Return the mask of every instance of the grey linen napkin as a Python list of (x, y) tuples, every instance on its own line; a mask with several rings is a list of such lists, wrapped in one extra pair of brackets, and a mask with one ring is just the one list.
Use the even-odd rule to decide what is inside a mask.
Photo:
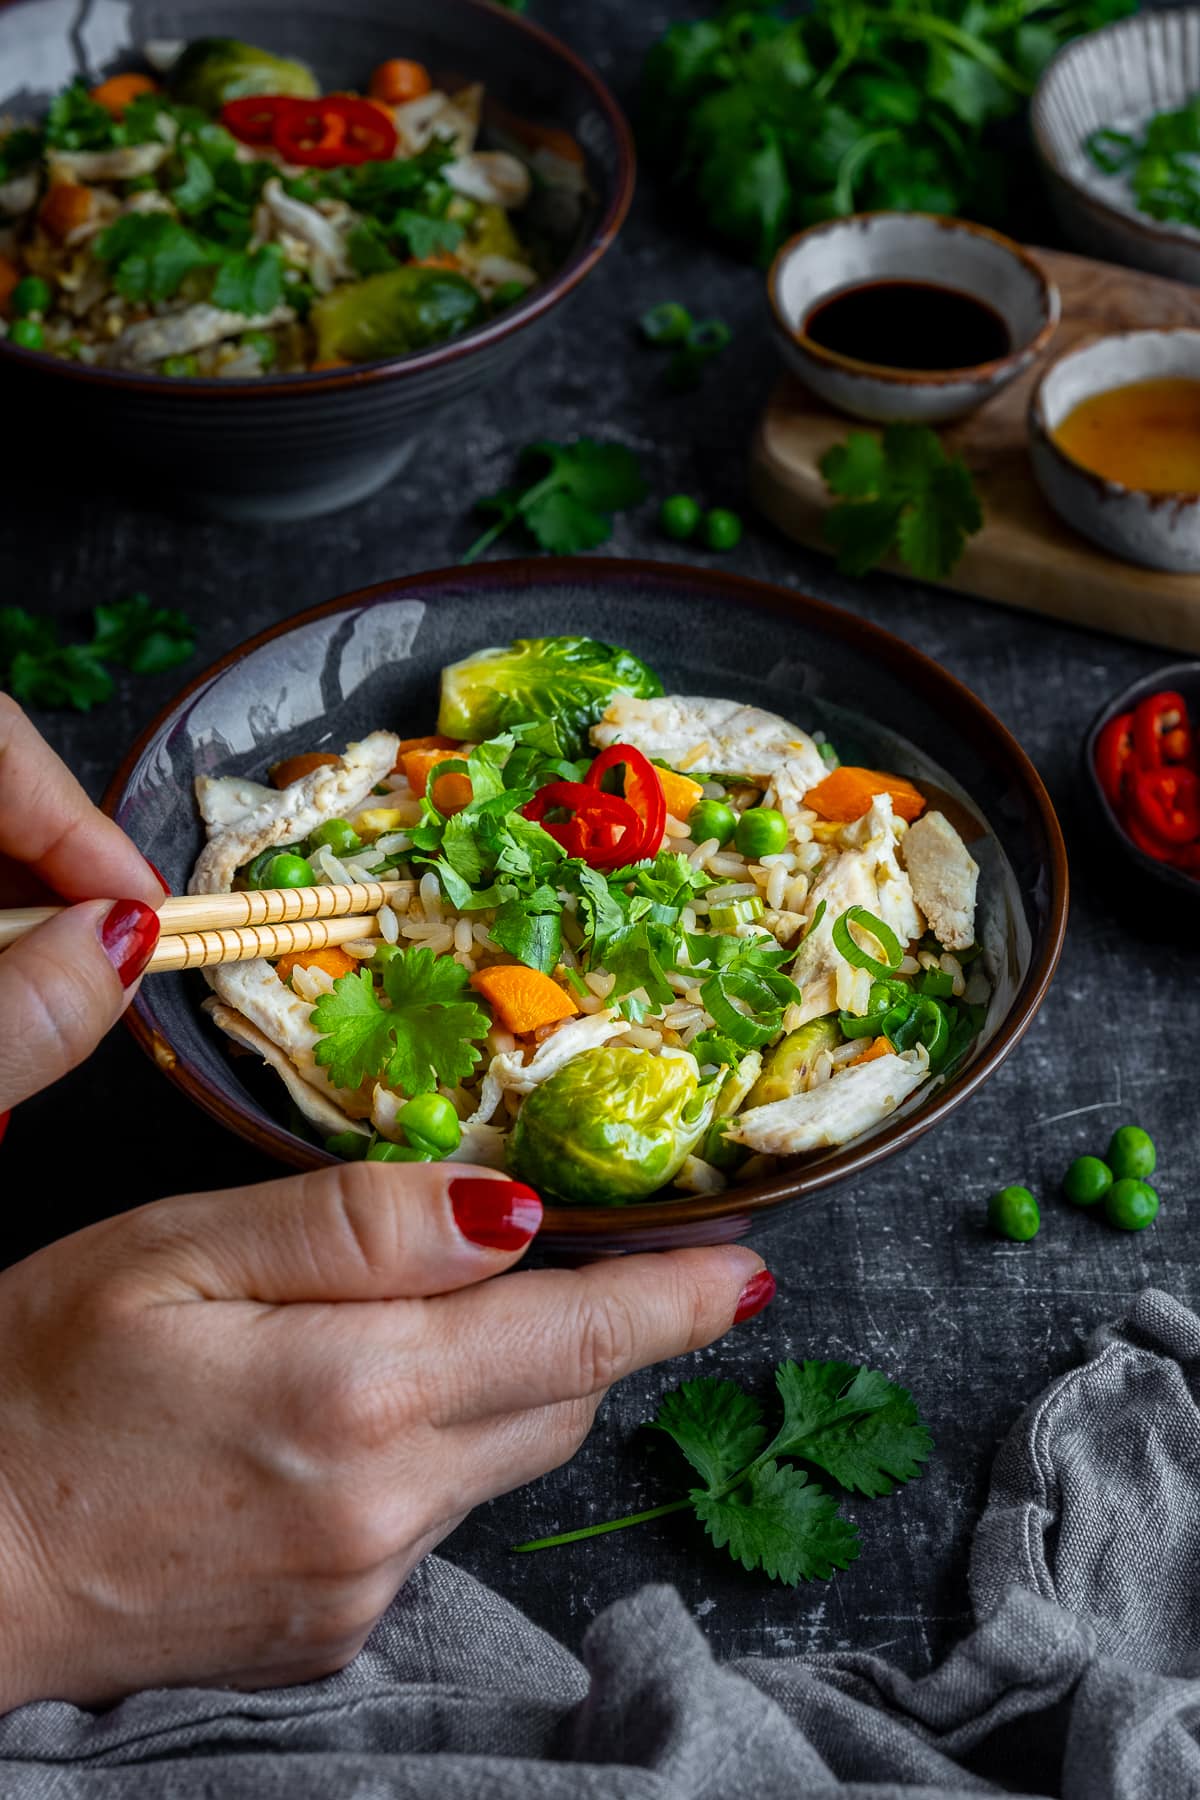
[(1095, 1334), (1083, 1365), (1059, 1379), (1023, 1416), (999, 1454), (970, 1569), (977, 1628), (933, 1673), (914, 1680), (865, 1653), (717, 1664), (673, 1589), (648, 1587), (607, 1610), (588, 1631), (582, 1664), (489, 1589), (435, 1556), (417, 1569), (353, 1665), (324, 1682), (252, 1696), (198, 1689), (144, 1692), (99, 1716), (47, 1701), (0, 1718), (1, 1800), (398, 1800), (746, 1800), (916, 1800), (1004, 1791), (1077, 1800), (1200, 1800), (1200, 1319), (1163, 1293), (1146, 1290), (1124, 1320)]

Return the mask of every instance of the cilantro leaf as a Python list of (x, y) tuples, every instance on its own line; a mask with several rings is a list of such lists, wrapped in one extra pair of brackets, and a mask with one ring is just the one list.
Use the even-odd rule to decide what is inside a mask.
[(764, 1446), (767, 1436), (761, 1404), (732, 1382), (705, 1377), (684, 1383), (680, 1388), (666, 1395), (650, 1428), (663, 1431), (672, 1438), (710, 1490), (717, 1487), (745, 1468)]
[(115, 288), (128, 300), (161, 302), (174, 296), (189, 272), (216, 262), (220, 253), (173, 217), (161, 212), (124, 214), (95, 239), (95, 254), (108, 265)]
[(284, 299), (284, 261), (282, 249), (276, 244), (267, 244), (255, 251), (234, 254), (221, 264), (213, 287), (212, 300), (214, 305), (251, 316), (270, 314)]
[(72, 645), (55, 649), (47, 654), (18, 651), (9, 665), (5, 684), (14, 697), (22, 703), (48, 708), (68, 707), (85, 712), (109, 699), (113, 691), (112, 679), (92, 651), (86, 646)]
[(922, 580), (945, 580), (961, 557), (967, 538), (982, 527), (983, 515), (972, 477), (961, 457), (950, 457), (935, 432), (925, 426), (899, 424), (887, 426), (880, 440), (861, 432), (852, 432), (844, 444), (830, 448), (819, 464), (830, 492), (841, 497), (825, 516), (825, 536), (837, 552), (841, 572), (860, 577), (895, 549), (908, 568)]
[(391, 230), (406, 240), (409, 254), (418, 260), (456, 250), (465, 235), (465, 227), (457, 221), (431, 216), (411, 208), (401, 208), (396, 211)]
[(138, 592), (112, 604), (96, 606), (94, 610), (95, 630), (92, 648), (99, 657), (122, 665), (137, 673), (155, 674), (175, 666), (191, 656), (195, 648), (195, 628), (183, 612), (155, 607), (146, 594)]
[(515, 897), (504, 904), (497, 912), (489, 930), (493, 940), (521, 962), (546, 974), (552, 973), (561, 956), (562, 942), (561, 918), (555, 897), (556, 910), (541, 912), (529, 911), (529, 901), (523, 897)]
[(877, 1371), (842, 1363), (784, 1363), (777, 1372), (777, 1382), (785, 1410), (785, 1421), (771, 1448), (773, 1453), (797, 1456), (824, 1469), (841, 1486), (873, 1497), (891, 1493), (897, 1484), (915, 1477), (931, 1451), (931, 1439), (908, 1392)]
[(322, 996), (311, 1013), (313, 1027), (320, 1035), (313, 1054), (338, 1087), (355, 1088), (372, 1077), (411, 1096), (465, 1080), (482, 1057), (475, 1040), (483, 1041), (491, 1021), (473, 1001), (462, 998), (469, 982), (467, 972), (449, 956), (436, 957), (426, 948), (400, 950), (383, 968), (383, 990), (388, 1006), (382, 1005), (371, 973), (363, 969), (336, 979), (332, 992)]
[(0, 138), (0, 184), (6, 183), (10, 178), (28, 168), (41, 157), (43, 145), (43, 133), (31, 127), (19, 125)]
[(375, 220), (364, 219), (351, 230), (346, 241), (347, 257), (356, 275), (362, 277), (385, 272), (398, 266), (399, 260), (388, 246), (383, 230)]
[(762, 1569), (768, 1576), (793, 1586), (803, 1579), (829, 1579), (836, 1569), (846, 1569), (860, 1552), (857, 1529), (840, 1515), (834, 1500), (805, 1478), (804, 1472), (768, 1461), (756, 1468), (743, 1487), (725, 1496), (698, 1495), (694, 1500), (695, 1510), (716, 1547), (725, 1549), (748, 1570)]
[(607, 541), (612, 529), (612, 514), (642, 500), (647, 490), (636, 456), (624, 446), (583, 439), (564, 444), (544, 440), (525, 448), (519, 463), (527, 478), (525, 485), (504, 489), (477, 502), (478, 510), (497, 514), (496, 522), (468, 549), (462, 560), (472, 562), (513, 523), (520, 523), (540, 547), (562, 554), (572, 554)]

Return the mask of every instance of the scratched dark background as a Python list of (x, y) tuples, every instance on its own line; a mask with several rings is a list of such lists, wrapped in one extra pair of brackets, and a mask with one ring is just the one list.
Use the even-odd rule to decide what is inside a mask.
[[(8, 475), (0, 531), (0, 596), (83, 627), (88, 606), (136, 588), (190, 613), (200, 629), (196, 661), (176, 674), (124, 682), (115, 701), (91, 716), (40, 715), (38, 725), (97, 796), (123, 750), (186, 676), (270, 621), (355, 586), (455, 561), (473, 537), (464, 499), (504, 484), (519, 443), (586, 433), (621, 439), (637, 450), (656, 496), (682, 490), (746, 512), (746, 539), (722, 565), (830, 599), (907, 637), (972, 687), (1018, 735), (1049, 785), (1070, 842), (1074, 898), (1067, 948), (1047, 1003), (1017, 1052), (970, 1103), (908, 1153), (807, 1211), (780, 1217), (755, 1238), (781, 1286), (772, 1308), (709, 1352), (629, 1380), (608, 1399), (591, 1440), (571, 1466), (474, 1514), (445, 1549), (572, 1645), (607, 1602), (646, 1580), (675, 1582), (721, 1655), (877, 1649), (916, 1673), (941, 1656), (970, 1622), (966, 1565), (993, 1454), (1023, 1405), (1077, 1357), (1084, 1336), (1150, 1283), (1190, 1302), (1197, 1285), (1188, 1201), (1198, 1171), (1194, 984), (1200, 968), (1196, 915), (1163, 914), (1157, 891), (1088, 834), (1077, 770), (1081, 734), (1108, 695), (1171, 655), (883, 577), (853, 584), (751, 517), (745, 491), (746, 444), (776, 373), (759, 277), (688, 238), (643, 177), (634, 212), (619, 243), (514, 379), (440, 426), (408, 474), (356, 509), (307, 524), (248, 529), (167, 516), (103, 494), (65, 491), (46, 465)], [(772, 1365), (785, 1356), (866, 1360), (912, 1388), (937, 1445), (926, 1476), (891, 1499), (852, 1505), (864, 1538), (862, 1560), (835, 1581), (788, 1591), (738, 1569), (677, 1518), (525, 1560), (508, 1554), (512, 1543), (670, 1498), (667, 1463), (638, 1428), (664, 1389), (704, 1369), (770, 1393)], [(177, 1096), (118, 1029), (81, 1072), (16, 1113), (0, 1161), (3, 1252), (9, 1261), (97, 1215), (176, 1191), (233, 1185), (277, 1172)], [(1127, 1121), (1148, 1127), (1160, 1144), (1161, 1217), (1144, 1235), (1120, 1235), (1055, 1197), (1064, 1165)], [(624, 0), (533, 0), (533, 14), (583, 52), (630, 104), (642, 51), (668, 20), (665, 9)], [(737, 336), (698, 392), (679, 398), (660, 386), (660, 357), (637, 343), (632, 324), (643, 307), (668, 297), (729, 321)], [(988, 1192), (1016, 1180), (1044, 1195), (1042, 1234), (1024, 1247), (991, 1238), (983, 1221)], [(617, 522), (611, 553), (672, 556), (649, 503)]]

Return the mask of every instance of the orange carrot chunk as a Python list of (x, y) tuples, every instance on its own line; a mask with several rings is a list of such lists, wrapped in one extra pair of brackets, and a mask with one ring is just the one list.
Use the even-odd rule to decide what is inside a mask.
[(404, 739), (399, 741), (393, 772), (400, 770), (404, 756), (411, 752), (421, 750), (430, 750), (455, 751), (459, 741), (435, 734)]
[(407, 780), (414, 795), (424, 796), (431, 770), (441, 763), (456, 759), (457, 746), (452, 746), (448, 749), (439, 747), (412, 750), (403, 754), (400, 759)]
[(398, 58), (384, 61), (374, 70), (369, 83), (369, 96), (390, 105), (404, 104), (431, 91), (432, 83), (428, 72), (422, 63), (411, 60)]
[(68, 182), (60, 182), (50, 187), (42, 202), (39, 217), (45, 230), (64, 243), (70, 234), (90, 219), (94, 202), (93, 191), (85, 186)]
[(431, 803), (444, 817), (461, 812), (470, 805), (473, 797), (472, 784), (468, 776), (459, 771), (446, 771), (434, 779), (430, 793)]
[(479, 971), (470, 977), (471, 984), (489, 1003), (505, 1028), (517, 1036), (528, 1035), (542, 1027), (574, 1016), (579, 1010), (573, 998), (548, 975), (522, 965), (499, 965)]
[(278, 959), (274, 966), (280, 980), (289, 981), (294, 968), (321, 969), (334, 979), (355, 971), (360, 965), (342, 949), (336, 945), (307, 951), (288, 953)]
[(106, 110), (113, 117), (119, 119), (133, 100), (144, 94), (158, 92), (157, 83), (145, 74), (133, 72), (113, 76), (91, 90), (91, 99)]
[(804, 805), (827, 820), (849, 823), (863, 816), (870, 808), (876, 796), (885, 792), (890, 794), (895, 815), (911, 823), (925, 809), (926, 799), (913, 784), (898, 775), (854, 766), (843, 766), (834, 770), (804, 795)]
[(703, 797), (703, 787), (691, 778), (672, 770), (656, 767), (655, 771), (663, 791), (667, 812), (679, 821), (686, 821), (690, 813)]
[(860, 1057), (854, 1060), (858, 1063), (863, 1063), (875, 1060), (886, 1055), (894, 1053), (893, 1046), (887, 1036), (878, 1036), (872, 1043), (865, 1053)]
[(276, 788), (283, 789), (310, 774), (318, 767), (339, 763), (340, 757), (331, 753), (311, 752), (296, 755), (273, 765), (270, 771), (270, 780)]

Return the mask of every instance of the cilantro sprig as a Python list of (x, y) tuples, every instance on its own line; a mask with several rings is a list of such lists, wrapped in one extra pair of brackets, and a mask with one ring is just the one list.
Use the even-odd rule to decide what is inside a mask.
[(709, 1377), (691, 1381), (665, 1396), (650, 1427), (670, 1436), (700, 1479), (682, 1498), (605, 1522), (513, 1546), (522, 1553), (575, 1542), (690, 1509), (717, 1548), (724, 1548), (741, 1565), (792, 1586), (805, 1579), (826, 1579), (855, 1560), (861, 1551), (856, 1527), (840, 1512), (838, 1501), (796, 1463), (816, 1469), (845, 1492), (878, 1498), (919, 1475), (933, 1445), (909, 1392), (878, 1371), (838, 1361), (786, 1361), (775, 1372), (782, 1417), (772, 1436), (761, 1403), (733, 1382)]
[(628, 448), (585, 438), (563, 444), (543, 440), (525, 447), (518, 462), (525, 481), (477, 501), (477, 511), (495, 515), (495, 522), (474, 541), (461, 560), (465, 563), (474, 561), (511, 526), (519, 524), (540, 548), (554, 553), (573, 554), (593, 548), (610, 538), (615, 513), (640, 502), (648, 492), (636, 456)]
[(322, 995), (311, 1013), (312, 1026), (320, 1035), (313, 1054), (337, 1087), (353, 1089), (372, 1078), (411, 1097), (466, 1080), (482, 1057), (478, 1047), (491, 1027), (489, 1017), (467, 996), (468, 974), (459, 964), (424, 947), (397, 951), (383, 963), (381, 992), (371, 971), (363, 969), (336, 979), (331, 993)]
[(983, 514), (973, 480), (962, 458), (948, 455), (936, 433), (924, 425), (892, 424), (879, 437), (869, 432), (851, 432), (845, 442), (828, 450), (818, 465), (830, 491), (840, 499), (825, 515), (824, 533), (837, 552), (839, 570), (859, 578), (894, 551), (917, 578), (932, 581), (945, 580), (960, 559), (968, 538), (983, 526)]
[(195, 629), (183, 612), (156, 607), (144, 593), (134, 593), (125, 599), (93, 608), (94, 634), (86, 644), (62, 644), (54, 622), (16, 607), (0, 608), (0, 685), (23, 704), (49, 708), (71, 708), (85, 712), (109, 699), (115, 686), (107, 665), (116, 664), (139, 674), (158, 674), (188, 659), (195, 649)]

